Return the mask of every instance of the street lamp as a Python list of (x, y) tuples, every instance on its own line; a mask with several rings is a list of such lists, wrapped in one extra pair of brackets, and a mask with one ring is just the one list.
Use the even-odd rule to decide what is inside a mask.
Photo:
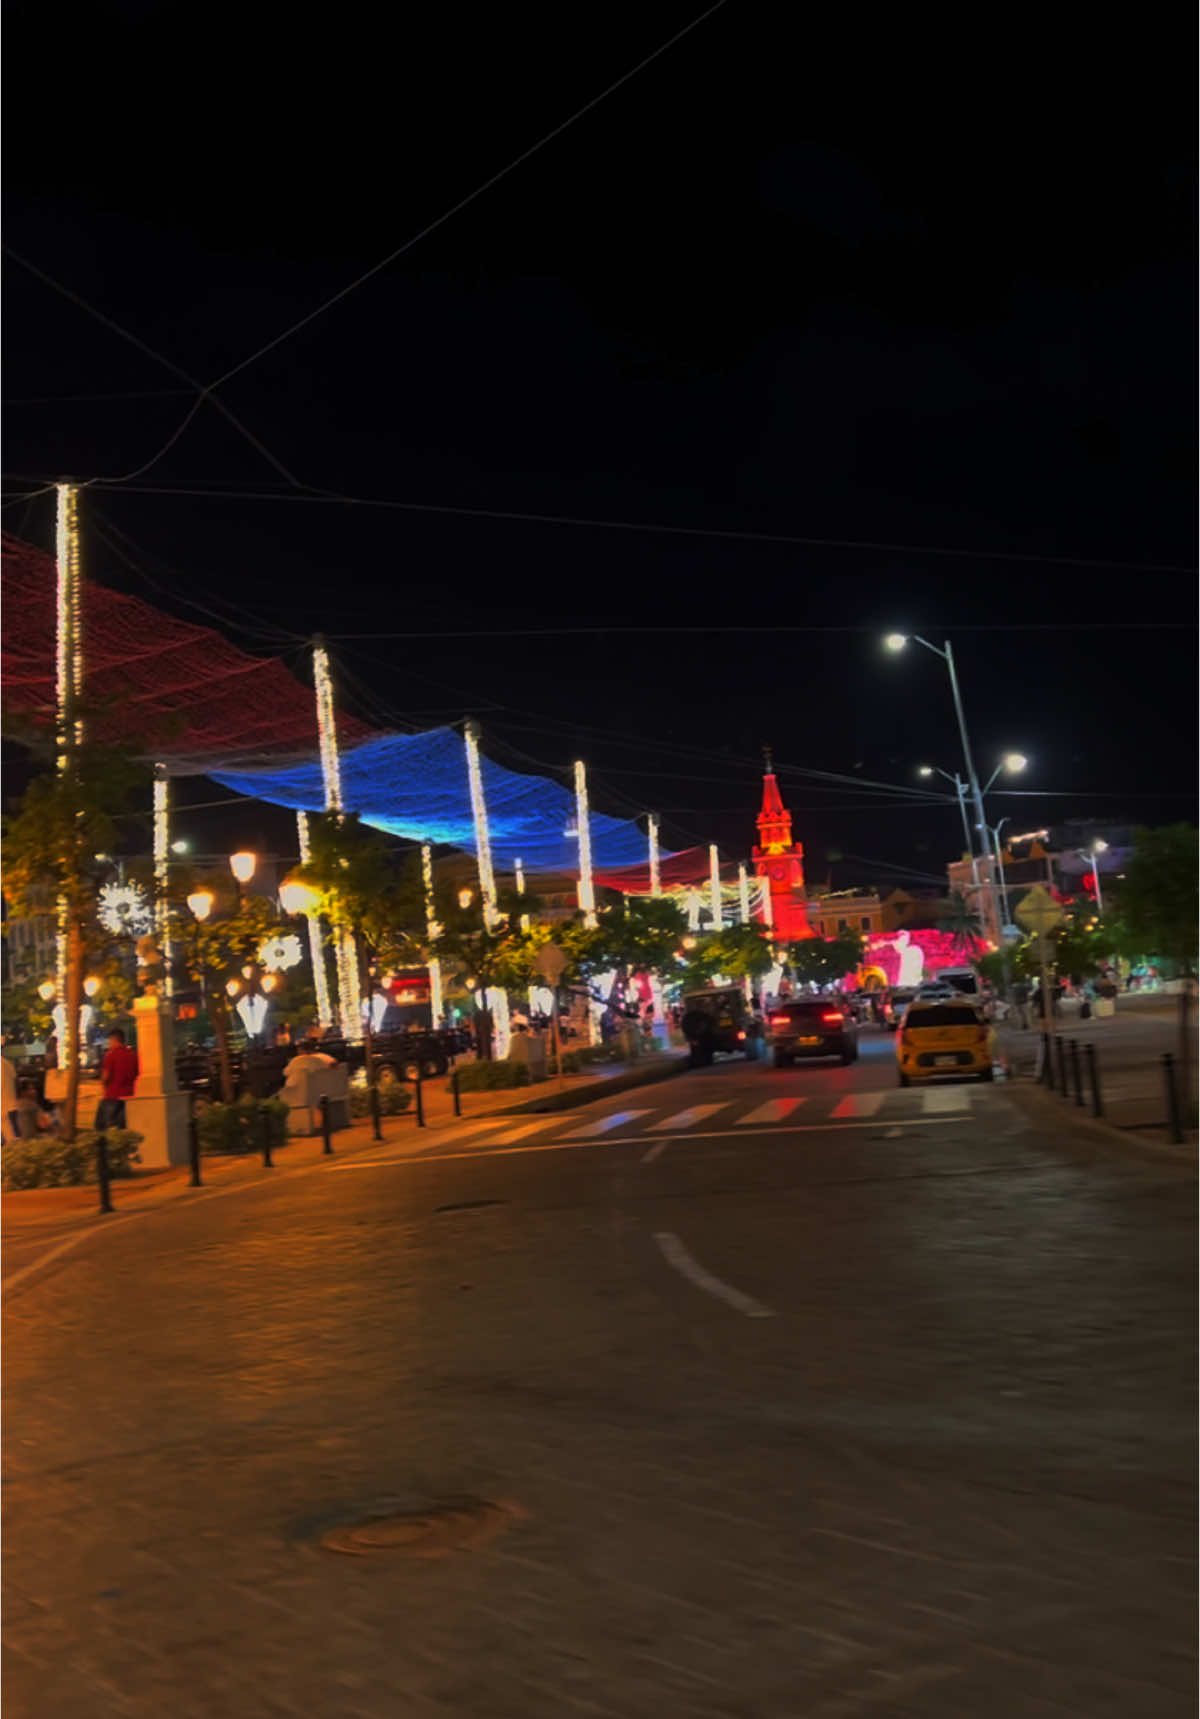
[(1104, 911), (1103, 906), (1098, 860), (1099, 854), (1108, 850), (1108, 843), (1099, 839), (1092, 844), (1091, 850), (1080, 849), (1075, 851), (1086, 861), (1090, 859), (1092, 863), (1092, 870), (1096, 895), (1097, 912), (1102, 916)]
[(886, 636), (884, 643), (887, 649), (893, 652), (901, 652), (910, 641), (916, 642), (944, 661), (947, 667), (969, 785), (974, 802), (977, 820), (982, 825), (984, 821), (982, 798), (973, 760), (951, 643), (948, 639), (942, 649), (919, 636), (893, 633)]
[(47, 980), (41, 983), (38, 987), (38, 995), (45, 1002), (50, 1002), (55, 997), (56, 991), (56, 986), (53, 981)]
[(280, 887), (279, 894), (280, 903), (286, 913), (311, 915), (317, 907), (319, 901), (318, 892), (301, 879), (292, 878), (284, 880)]
[(1008, 752), (1003, 756), (981, 791), (985, 795), (991, 788), (1002, 771), (1009, 774), (1017, 774), (1025, 769), (1029, 761), (1026, 756), (1018, 752)]
[(187, 896), (187, 905), (194, 918), (199, 922), (207, 920), (212, 910), (215, 900), (213, 893), (206, 888), (201, 887)]
[(473, 899), (473, 891), (469, 888), (462, 888), (458, 894), (458, 903), (460, 907), (464, 911), (470, 907)]
[(967, 785), (956, 773), (949, 773), (938, 767), (926, 764), (918, 767), (918, 773), (921, 777), (928, 778), (936, 774), (952, 784), (955, 790), (962, 820), (967, 853), (971, 863), (973, 885), (978, 888), (979, 883), (978, 867), (972, 839), (966, 803)]
[(189, 852), (191, 845), (189, 840), (180, 838), (174, 841), (170, 844), (170, 851), (177, 855), (183, 855)]
[(229, 856), (229, 863), (232, 874), (240, 886), (250, 882), (255, 873), (257, 862), (257, 856), (252, 852), (242, 850)]
[(100, 989), (102, 984), (101, 979), (95, 975), (86, 977), (83, 983), (83, 989), (86, 996), (90, 998), (95, 996)]

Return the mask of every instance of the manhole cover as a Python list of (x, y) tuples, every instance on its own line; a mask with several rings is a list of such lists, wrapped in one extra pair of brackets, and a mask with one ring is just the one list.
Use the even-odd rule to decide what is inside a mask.
[(494, 1503), (470, 1498), (421, 1510), (408, 1511), (331, 1529), (322, 1536), (320, 1543), (326, 1550), (360, 1556), (395, 1552), (423, 1558), (443, 1557), (457, 1551), (481, 1547), (503, 1532), (511, 1521), (526, 1515), (522, 1508), (510, 1502)]

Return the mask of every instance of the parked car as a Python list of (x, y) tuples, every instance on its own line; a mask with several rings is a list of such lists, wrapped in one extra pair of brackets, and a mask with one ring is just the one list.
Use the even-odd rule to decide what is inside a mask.
[(688, 993), (682, 999), (681, 1030), (690, 1045), (690, 1066), (709, 1066), (717, 1053), (742, 1054), (748, 1060), (756, 1060), (760, 1054), (762, 1028), (760, 1019), (756, 1018), (740, 987), (728, 986)]
[(846, 1065), (858, 1058), (857, 1028), (850, 1012), (839, 999), (815, 998), (790, 1000), (777, 1006), (769, 1016), (770, 1041), (775, 1068), (788, 1066), (797, 1061), (833, 1057)]
[(988, 1081), (993, 1079), (994, 1034), (978, 1008), (962, 997), (950, 1002), (916, 1000), (906, 1009), (896, 1042), (899, 1085), (907, 1087), (916, 1082), (952, 1075)]

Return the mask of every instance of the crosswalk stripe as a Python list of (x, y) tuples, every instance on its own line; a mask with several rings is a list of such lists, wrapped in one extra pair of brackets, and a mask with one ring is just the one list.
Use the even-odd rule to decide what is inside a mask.
[(743, 1126), (783, 1122), (799, 1106), (807, 1102), (806, 1096), (787, 1098), (777, 1098), (769, 1100), (744, 1116), (737, 1118), (737, 1126)]
[(699, 1122), (727, 1107), (724, 1103), (694, 1105), (650, 1126), (649, 1132), (653, 1133), (689, 1130)]
[(511, 1144), (537, 1132), (545, 1130), (560, 1123), (562, 1119), (558, 1116), (553, 1115), (522, 1124), (521, 1126), (510, 1128), (489, 1138), (488, 1144)]
[(880, 1108), (887, 1094), (881, 1091), (851, 1094), (841, 1100), (831, 1111), (831, 1118), (865, 1118), (873, 1116)]
[(603, 1135), (650, 1113), (646, 1108), (619, 1111), (604, 1116), (573, 1132), (565, 1137), (573, 1140), (591, 1138)]
[(929, 1114), (938, 1114), (968, 1110), (970, 1103), (968, 1090), (960, 1087), (928, 1087), (921, 1092), (922, 1112)]

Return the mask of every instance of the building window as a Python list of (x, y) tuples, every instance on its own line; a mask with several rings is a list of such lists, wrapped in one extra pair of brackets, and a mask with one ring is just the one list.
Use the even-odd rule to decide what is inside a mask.
[(843, 918), (838, 920), (837, 924), (837, 928), (839, 932), (848, 930), (848, 921)]
[(872, 923), (869, 916), (863, 916), (861, 919), (861, 930), (868, 934), (872, 929)]

